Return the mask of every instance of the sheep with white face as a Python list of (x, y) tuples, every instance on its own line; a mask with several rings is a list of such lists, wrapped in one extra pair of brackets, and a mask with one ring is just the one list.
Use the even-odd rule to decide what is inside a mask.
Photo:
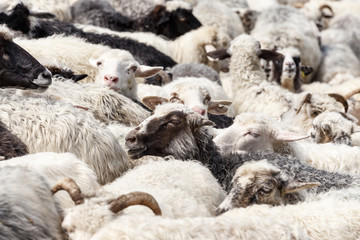
[(97, 77), (95, 81), (100, 84), (104, 87), (108, 87), (132, 99), (137, 99), (137, 86), (135, 78), (140, 77), (144, 78), (154, 76), (164, 68), (162, 67), (151, 67), (143, 65), (140, 65), (128, 51), (116, 49), (112, 49), (104, 53), (96, 59), (90, 58), (89, 63), (98, 69), (98, 73)]

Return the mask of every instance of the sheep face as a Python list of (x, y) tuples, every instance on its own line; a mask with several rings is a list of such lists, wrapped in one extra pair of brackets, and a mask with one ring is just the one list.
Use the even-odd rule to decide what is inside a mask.
[(232, 187), (229, 194), (219, 206), (216, 212), (218, 215), (231, 209), (241, 207), (246, 207), (255, 204), (260, 204), (279, 205), (287, 203), (289, 198), (289, 194), (293, 194), (303, 189), (314, 187), (320, 184), (316, 182), (311, 182), (307, 183), (303, 182), (298, 182), (292, 179), (283, 173), (279, 169), (272, 165), (265, 159), (264, 160), (247, 162), (237, 169), (232, 181)]
[(202, 26), (198, 19), (193, 15), (191, 10), (185, 9), (180, 7), (172, 11), (167, 11), (162, 5), (163, 9), (157, 10), (157, 8), (154, 9), (152, 14), (155, 15), (155, 18), (159, 18), (157, 25), (157, 29), (156, 34), (161, 34), (167, 37), (172, 40), (190, 31), (198, 28)]
[(182, 159), (190, 154), (194, 157), (196, 149), (196, 144), (194, 136), (194, 132), (199, 128), (205, 125), (212, 125), (213, 123), (200, 116), (183, 105), (175, 103), (166, 103), (161, 105), (157, 106), (152, 116), (147, 119), (134, 129), (127, 134), (125, 144), (128, 149), (128, 155), (132, 158), (139, 158), (145, 155), (149, 155), (164, 156), (172, 154), (174, 157)]
[(0, 70), (1, 74), (0, 81), (0, 86), (19, 86), (23, 87), (36, 89), (41, 87), (46, 88), (51, 84), (52, 80), (52, 75), (50, 71), (43, 66), (33, 57), (21, 47), (12, 41), (12, 36), (9, 30), (5, 27), (0, 27)]
[(135, 77), (148, 77), (153, 76), (163, 69), (162, 67), (150, 67), (139, 64), (133, 57), (130, 53), (124, 50), (113, 49), (104, 53), (98, 58), (89, 60), (90, 64), (98, 68), (98, 73), (96, 81), (104, 87), (108, 87), (123, 94), (128, 97), (135, 98), (134, 94), (136, 91), (136, 84)]
[(357, 119), (350, 115), (340, 112), (325, 112), (320, 114), (314, 119), (313, 124), (313, 128), (311, 132), (311, 137), (318, 143), (323, 143), (332, 142), (340, 144), (352, 145), (351, 136), (354, 131), (358, 129), (357, 124)]
[(214, 138), (215, 144), (219, 146), (220, 150), (224, 154), (240, 151), (254, 152), (259, 151), (268, 151), (273, 152), (277, 145), (286, 142), (295, 141), (310, 137), (307, 135), (302, 135), (282, 130), (278, 122), (268, 116), (254, 113), (244, 113), (239, 115), (235, 119), (234, 124), (227, 129), (223, 131)]

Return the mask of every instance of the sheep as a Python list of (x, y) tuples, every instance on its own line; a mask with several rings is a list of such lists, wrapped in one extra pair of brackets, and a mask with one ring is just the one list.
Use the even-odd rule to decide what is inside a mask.
[(212, 67), (219, 71), (219, 62), (209, 60), (206, 55), (208, 51), (227, 46), (230, 40), (228, 36), (219, 36), (219, 32), (217, 28), (209, 26), (203, 26), (197, 29), (190, 31), (183, 35), (172, 41), (164, 39), (152, 33), (140, 32), (117, 32), (89, 25), (75, 25), (87, 33), (108, 34), (114, 35), (123, 38), (127, 38), (148, 45), (152, 46), (173, 59), (178, 63), (190, 63), (192, 62), (203, 63)]
[(134, 191), (147, 193), (155, 198), (158, 203), (158, 209), (160, 209), (162, 216), (172, 218), (192, 217), (199, 216), (208, 217), (214, 215), (216, 207), (225, 197), (224, 192), (220, 186), (207, 168), (196, 162), (191, 161), (185, 162), (173, 159), (169, 159), (166, 161), (149, 162), (138, 166), (113, 182), (103, 186), (102, 190), (94, 197), (85, 199), (84, 203), (67, 210), (62, 225), (64, 229), (68, 231), (71, 239), (77, 239), (90, 238), (101, 227), (112, 220), (130, 215), (149, 217), (154, 214), (141, 207), (135, 207), (125, 210), (120, 214), (116, 215), (110, 211), (109, 207), (114, 208), (109, 203), (118, 198), (118, 196)]
[(0, 101), (1, 105), (0, 119), (6, 126), (10, 130), (26, 144), (30, 153), (34, 153), (43, 151), (62, 152), (71, 152), (90, 166), (96, 173), (100, 184), (104, 184), (111, 181), (120, 175), (129, 168), (129, 161), (125, 151), (121, 147), (112, 133), (108, 130), (88, 112), (62, 101), (42, 98), (30, 98), (18, 95), (15, 90), (7, 89), (1, 89)]
[[(330, 23), (329, 28), (321, 32), (321, 38), (322, 44), (327, 45), (338, 43), (346, 44), (350, 47), (359, 60), (360, 58), (360, 47), (358, 46), (358, 42), (360, 38), (360, 32), (357, 27), (360, 22), (360, 17), (356, 14), (352, 14), (344, 14), (334, 17)], [(360, 5), (356, 3), (358, 7)]]
[(313, 194), (317, 194), (323, 192), (336, 189), (344, 189), (352, 187), (359, 187), (359, 179), (356, 175), (336, 173), (317, 169), (303, 162), (296, 158), (283, 157), (271, 157), (274, 155), (265, 156), (265, 159), (259, 160), (264, 155), (260, 153), (260, 157), (253, 161), (244, 162), (236, 162), (238, 155), (231, 155), (238, 166), (232, 178), (231, 187), (228, 191), (229, 192), (226, 198), (219, 206), (216, 213), (219, 214), (230, 209), (238, 207), (246, 207), (255, 204), (267, 204), (275, 206), (278, 205), (295, 204), (304, 200), (308, 196), (302, 190), (307, 189), (307, 191)]
[(310, 239), (318, 240), (327, 239), (341, 240), (345, 239), (349, 240), (359, 238), (358, 215), (359, 202), (354, 200), (340, 200), (325, 198), (320, 201), (315, 201), (299, 203), (295, 205), (277, 206), (255, 205), (245, 208), (240, 208), (224, 213), (227, 218), (235, 217), (240, 215), (264, 218), (279, 219), (287, 221), (289, 225), (297, 225), (308, 234)]
[[(76, 74), (86, 74), (89, 76), (81, 82), (94, 82), (97, 75), (97, 69), (89, 63), (89, 59), (93, 58), (97, 58), (103, 53), (111, 50), (111, 48), (103, 45), (93, 44), (87, 42), (83, 39), (72, 36), (66, 37), (62, 35), (54, 35), (49, 38), (35, 39), (15, 38), (14, 41), (19, 45), (26, 50), (42, 63), (52, 65), (57, 65), (64, 64), (71, 68)], [(56, 59), (56, 62), (55, 62), (51, 59)], [(64, 54), (65, 51), (68, 54)]]
[(176, 1), (167, 2), (166, 5), (161, 4), (154, 6), (152, 10), (147, 13), (143, 13), (139, 18), (129, 18), (128, 16), (118, 12), (113, 8), (109, 2), (103, 2), (99, 3), (94, 1), (88, 1), (80, 0), (72, 6), (73, 21), (76, 23), (87, 24), (108, 28), (117, 31), (139, 31), (152, 32), (158, 35), (163, 35), (170, 39), (174, 39), (189, 31), (197, 28), (201, 26), (201, 24), (193, 15), (189, 6), (180, 6), (178, 3), (173, 6)]
[(36, 89), (37, 88), (44, 88), (48, 87), (51, 83), (51, 79), (52, 75), (49, 70), (39, 63), (35, 58), (22, 48), (13, 41), (13, 35), (11, 31), (4, 25), (0, 25), (0, 38), (1, 44), (0, 55), (1, 59), (0, 68), (1, 73), (0, 86), (19, 86), (23, 87)]
[(220, 32), (224, 32), (226, 34), (232, 39), (233, 39), (244, 32), (244, 28), (241, 21), (236, 13), (231, 9), (221, 2), (216, 0), (210, 1), (201, 1), (194, 7), (193, 11), (194, 15), (203, 25), (208, 26), (214, 26), (218, 28)]
[[(230, 73), (231, 77), (228, 84), (232, 86), (233, 105), (236, 114), (249, 111), (254, 112), (261, 112), (278, 117), (289, 108), (291, 107), (294, 95), (288, 91), (280, 87), (273, 83), (266, 81), (265, 75), (260, 66), (260, 58), (266, 58), (267, 60), (279, 58), (280, 54), (273, 52), (266, 51), (260, 49), (260, 44), (253, 37), (243, 34), (232, 40), (230, 47), (226, 52), (225, 57), (231, 56), (230, 61)], [(262, 103), (268, 102), (266, 106)]]
[[(296, 9), (288, 6), (277, 5), (261, 12), (257, 18), (256, 24), (251, 32), (251, 35), (260, 42), (263, 48), (280, 51), (281, 49), (287, 57), (283, 63), (283, 70), (287, 70), (287, 66), (289, 66), (287, 73), (290, 74), (294, 72), (293, 65), (297, 65), (296, 61), (301, 61), (301, 65), (311, 67), (313, 71), (303, 78), (304, 82), (310, 82), (316, 72), (321, 60), (321, 53), (319, 43), (320, 33), (313, 22), (310, 21)], [(294, 82), (299, 82), (300, 74), (291, 76)], [(273, 75), (282, 75), (277, 73), (276, 74), (276, 69), (273, 69)], [(288, 59), (291, 61), (286, 61)]]
[[(42, 176), (49, 186), (53, 186), (62, 179), (69, 177), (73, 179), (81, 189), (82, 193), (89, 196), (95, 193), (100, 187), (97, 181), (96, 173), (85, 163), (77, 158), (74, 154), (68, 153), (40, 152), (42, 153), (29, 154), (25, 156), (12, 158), (6, 161), (0, 161), (0, 168), (4, 168), (8, 166), (21, 166), (35, 172)], [(71, 208), (71, 207), (75, 206), (73, 200), (65, 193), (60, 192), (53, 196), (55, 200), (59, 205), (61, 209)]]
[(205, 218), (201, 217), (191, 218), (172, 219), (156, 216), (152, 217), (134, 216), (126, 216), (115, 219), (100, 229), (91, 239), (94, 240), (108, 240), (116, 238), (123, 238), (134, 239), (138, 238), (145, 239), (157, 239), (161, 240), (170, 239), (242, 239), (285, 239), (308, 239), (307, 234), (295, 224), (289, 224), (278, 218), (257, 217), (252, 215), (238, 214), (238, 210), (233, 210), (235, 213), (227, 213), (215, 218)]
[[(72, 21), (72, 16), (69, 2), (68, 0), (62, 1), (58, 1), (38, 0), (31, 0), (29, 1), (31, 5), (27, 4), (25, 4), (33, 10), (36, 9), (53, 14), (54, 14), (59, 21), (68, 22)], [(24, 0), (20, 1), (24, 2)]]
[(37, 173), (28, 169), (21, 167), (8, 166), (0, 169), (0, 177), (2, 184), (0, 192), (0, 216), (1, 220), (0, 229), (0, 239), (64, 239), (64, 235), (61, 228), (61, 220), (58, 206), (54, 200), (47, 182)]
[(226, 154), (241, 151), (253, 152), (260, 151), (274, 152), (285, 156), (290, 155), (294, 156), (307, 163), (319, 169), (323, 169), (329, 171), (341, 172), (359, 174), (359, 167), (360, 152), (358, 147), (352, 147), (342, 144), (341, 145), (332, 143), (318, 144), (311, 142), (297, 141), (309, 137), (309, 135), (304, 135), (288, 131), (282, 129), (280, 123), (267, 115), (250, 113), (244, 113), (236, 117), (233, 125), (224, 131), (218, 134), (214, 140), (215, 144), (221, 149), (222, 154)]
[(308, 92), (303, 92), (302, 94), (296, 95), (292, 105), (287, 111), (283, 112), (280, 116), (281, 121), (288, 129), (298, 133), (307, 134), (312, 127), (312, 123), (315, 117), (319, 115), (320, 113), (328, 111), (334, 111), (338, 112), (347, 113), (349, 108), (349, 104), (347, 100), (341, 95), (332, 93), (327, 94), (323, 92), (324, 93), (319, 94)]
[(294, 6), (300, 8), (300, 11), (306, 15), (309, 19), (320, 23), (321, 29), (327, 29), (333, 20), (337, 16), (349, 14), (358, 14), (360, 7), (358, 3), (354, 1), (355, 2), (347, 1), (342, 1), (341, 3), (336, 1), (318, 0), (314, 1), (312, 0), (302, 4), (297, 4)]
[(137, 97), (137, 84), (135, 78), (140, 77), (144, 78), (153, 76), (163, 69), (163, 67), (151, 67), (143, 65), (140, 65), (128, 51), (116, 49), (112, 49), (102, 54), (96, 59), (91, 58), (89, 61), (93, 66), (98, 68), (98, 73), (96, 78), (96, 82), (101, 85), (109, 87), (131, 99), (142, 100)]
[(313, 121), (313, 128), (311, 132), (312, 137), (316, 143), (323, 143), (332, 142), (340, 144), (346, 144), (352, 146), (352, 135), (355, 133), (360, 131), (360, 129), (357, 124), (358, 120), (351, 115), (339, 112), (325, 112), (318, 115)]
[(326, 45), (322, 46), (322, 61), (319, 67), (316, 77), (317, 81), (329, 83), (336, 78), (338, 74), (344, 74), (344, 73), (353, 75), (355, 77), (360, 77), (360, 70), (356, 67), (360, 65), (360, 60), (356, 57), (354, 53), (349, 46), (341, 43), (336, 44)]
[(150, 108), (154, 109), (154, 105), (153, 101), (157, 102), (164, 101), (177, 102), (182, 103), (201, 115), (207, 117), (208, 112), (219, 115), (226, 114), (228, 111), (230, 117), (234, 117), (234, 111), (231, 107), (231, 102), (221, 87), (221, 86), (214, 82), (205, 78), (183, 77), (185, 78), (180, 78), (167, 84), (163, 88), (164, 92), (166, 92), (167, 98), (163, 100), (156, 96), (149, 96), (142, 99), (143, 103)]
[(7, 127), (0, 121), (0, 159), (3, 160), (19, 156), (26, 155), (28, 152), (27, 146), (15, 135), (11, 133)]
[(78, 108), (86, 110), (92, 113), (94, 117), (105, 124), (118, 123), (127, 126), (136, 126), (150, 115), (149, 111), (145, 109), (137, 103), (126, 97), (108, 88), (104, 88), (90, 83), (84, 84), (76, 84), (69, 80), (61, 81), (57, 78), (47, 92), (40, 93), (25, 90), (17, 91), (17, 94), (26, 97), (43, 98), (55, 101), (64, 101), (69, 103)]

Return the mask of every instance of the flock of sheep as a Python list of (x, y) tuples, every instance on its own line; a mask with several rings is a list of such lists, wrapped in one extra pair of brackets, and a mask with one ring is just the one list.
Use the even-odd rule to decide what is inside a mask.
[(0, 5), (0, 164), (0, 239), (93, 239), (285, 239), (360, 239), (360, 130), (358, 123), (360, 116), (360, 18), (360, 2), (356, 0), (171, 0), (1, 0)]

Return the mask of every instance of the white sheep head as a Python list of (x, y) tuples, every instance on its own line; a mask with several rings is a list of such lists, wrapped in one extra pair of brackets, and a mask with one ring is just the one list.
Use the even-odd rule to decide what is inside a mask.
[(317, 182), (300, 182), (296, 181), (271, 164), (265, 159), (258, 161), (252, 161), (245, 163), (237, 169), (232, 181), (232, 186), (231, 190), (223, 202), (219, 206), (216, 212), (218, 215), (229, 210), (234, 208), (245, 207), (255, 204), (263, 204), (276, 205), (287, 204), (289, 200), (287, 195), (296, 193), (304, 189), (315, 187), (321, 184)]
[(138, 77), (144, 78), (154, 76), (164, 68), (162, 67), (153, 67), (142, 65), (140, 65), (128, 51), (116, 49), (112, 49), (100, 55), (97, 59), (90, 58), (89, 63), (98, 69), (98, 73), (96, 78), (96, 82), (100, 84), (104, 87), (108, 87), (132, 99), (136, 99), (136, 92), (137, 86), (135, 78)]
[(157, 104), (164, 102), (169, 102), (180, 103), (185, 105), (194, 111), (206, 118), (208, 112), (212, 114), (218, 115), (222, 115), (227, 113), (232, 102), (226, 99), (213, 99), (214, 94), (210, 90), (206, 85), (210, 80), (203, 78), (179, 78), (179, 79), (169, 84), (164, 86), (163, 88), (168, 94), (169, 98), (165, 98), (153, 96), (146, 97), (142, 99), (144, 105), (153, 110)]
[(279, 122), (269, 116), (257, 113), (241, 113), (235, 119), (233, 125), (219, 133), (214, 139), (215, 144), (218, 145), (222, 153), (225, 154), (241, 151), (251, 152), (262, 151), (267, 151), (274, 152), (278, 144), (286, 142), (296, 141), (310, 137), (308, 135), (304, 135), (291, 132), (282, 129)]

